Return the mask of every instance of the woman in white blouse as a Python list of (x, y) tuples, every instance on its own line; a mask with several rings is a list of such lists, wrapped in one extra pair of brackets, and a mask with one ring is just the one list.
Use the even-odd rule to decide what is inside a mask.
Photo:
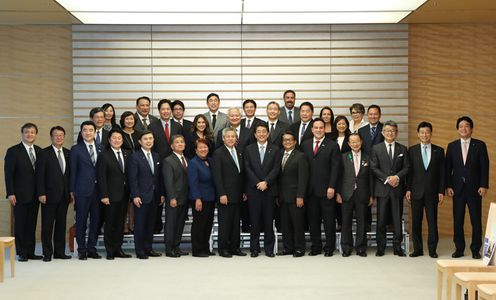
[(369, 123), (364, 120), (365, 108), (363, 104), (359, 103), (355, 103), (349, 108), (351, 116), (351, 120), (349, 128), (352, 134), (358, 132), (358, 129), (367, 125)]

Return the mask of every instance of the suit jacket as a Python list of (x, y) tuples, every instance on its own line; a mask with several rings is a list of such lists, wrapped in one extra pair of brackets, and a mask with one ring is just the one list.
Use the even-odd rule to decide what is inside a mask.
[[(136, 121), (135, 127), (134, 125), (135, 130), (142, 131), (143, 131), (146, 129), (142, 121), (142, 119), (140, 115), (137, 112), (134, 114)], [(158, 118), (150, 114), (148, 116), (149, 122), (148, 126), (155, 121), (159, 120)]]
[[(341, 147), (340, 148), (340, 152), (342, 153), (346, 153), (351, 151), (351, 147), (348, 145), (349, 137), (350, 134), (346, 134)], [(326, 137), (328, 136), (329, 138), (337, 143), (337, 141), (338, 137), (339, 137), (337, 132), (332, 132), (328, 134), (326, 132)], [(338, 145), (339, 147), (339, 144)]]
[(215, 187), (213, 171), (213, 159), (207, 156), (207, 160), (209, 165), (208, 167), (199, 157), (195, 155), (189, 162), (188, 169), (189, 200), (193, 200), (200, 199), (203, 201), (212, 202), (216, 200)]
[[(291, 125), (288, 118), (285, 107), (281, 107), (281, 112), (278, 119), (283, 122), (287, 123), (287, 124)], [(295, 123), (300, 121), (300, 110), (298, 107), (294, 107), (293, 119), (293, 123)]]
[(288, 130), (292, 131), (295, 135), (297, 139), (297, 144), (300, 145), (305, 141), (313, 138), (313, 134), (311, 130), (312, 124), (313, 124), (313, 120), (311, 120), (307, 125), (304, 133), (301, 142), (298, 142), (299, 141), (300, 133), (300, 129), (301, 121), (296, 122), (292, 124), (288, 127)]
[[(251, 130), (252, 135), (253, 135), (255, 131), (255, 127), (259, 124), (267, 123), (261, 119), (254, 117), (254, 119), (253, 119), (249, 129)], [(246, 118), (242, 118), (241, 121), (240, 125), (245, 128), (246, 128), (246, 124), (247, 120)]]
[[(252, 134), (251, 130), (241, 126), (238, 127), (239, 133), (239, 137), (236, 146), (237, 150), (238, 149), (243, 153), (245, 148), (250, 144), (254, 143), (256, 140), (253, 133)], [(218, 148), (224, 145), (222, 137), (222, 130), (219, 130), (217, 137), (216, 144), (216, 148)]]
[[(101, 139), (100, 145), (102, 148), (102, 149), (108, 145), (108, 137), (109, 131), (106, 130), (102, 128), (102, 135), (100, 141)], [(81, 143), (83, 142), (83, 138), (81, 132), (81, 130), (78, 135), (77, 142), (77, 143)], [(95, 144), (96, 142), (96, 132), (95, 134)]]
[[(172, 148), (171, 150), (170, 144), (167, 140), (165, 134), (165, 129), (160, 119), (159, 119), (149, 125), (148, 128), (153, 134), (154, 138), (154, 142), (153, 151), (158, 153), (161, 161), (172, 153)], [(170, 135), (170, 139), (174, 135), (179, 134), (183, 135), (183, 129), (181, 125), (170, 118), (170, 129), (169, 127)]]
[(341, 168), (338, 192), (341, 194), (343, 201), (349, 201), (354, 194), (363, 203), (368, 203), (370, 198), (373, 194), (373, 175), (371, 170), (369, 157), (365, 152), (361, 151), (358, 176), (355, 174), (355, 170), (353, 157), (354, 153), (350, 151), (346, 153), (341, 154)]
[(166, 196), (166, 201), (170, 202), (172, 199), (176, 199), (178, 205), (183, 205), (187, 203), (188, 189), (188, 175), (181, 162), (177, 156), (173, 153), (163, 160), (162, 167), (162, 177), (164, 181), (165, 192)]
[(56, 154), (52, 145), (40, 150), (36, 163), (36, 172), (37, 192), (38, 196), (46, 195), (47, 200), (46, 204), (55, 204), (64, 201), (69, 202), (70, 198), (69, 192), (70, 170), (70, 151), (66, 148), (62, 147), (62, 151), (65, 161), (64, 174), (62, 171), (59, 164), (57, 154)]
[(330, 188), (337, 189), (338, 178), (341, 161), (339, 147), (335, 142), (325, 137), (320, 144), (316, 154), (314, 157), (313, 138), (304, 141), (301, 147), (302, 150), (305, 154), (310, 167), (310, 175), (308, 191), (309, 193), (321, 198), (327, 196), (327, 189)]
[(453, 188), (455, 195), (461, 193), (464, 185), (468, 192), (468, 193), (478, 197), (478, 193), (477, 192), (480, 187), (489, 188), (489, 159), (486, 145), (483, 141), (472, 138), (471, 139), (467, 155), (466, 163), (464, 166), (461, 148), (461, 142), (459, 139), (452, 142), (448, 145), (446, 156), (446, 169), (447, 187)]
[(266, 146), (263, 163), (260, 159), (258, 143), (254, 143), (247, 146), (245, 150), (245, 162), (246, 184), (247, 188), (256, 189), (256, 186), (259, 182), (264, 181), (268, 183), (268, 190), (273, 196), (277, 196), (277, 180), (280, 170), (280, 152), (278, 147), (268, 142)]
[(150, 203), (154, 201), (159, 201), (158, 197), (163, 196), (164, 195), (163, 188), (163, 184), (161, 181), (161, 169), (159, 157), (158, 153), (152, 152), (152, 158), (154, 165), (154, 172), (152, 172), (144, 152), (141, 149), (131, 154), (128, 160), (127, 174), (127, 178), (130, 191), (130, 196), (131, 200), (136, 197), (140, 197), (143, 203)]
[[(403, 145), (396, 142), (393, 155), (393, 162), (391, 163), (385, 143), (383, 142), (374, 146), (370, 155), (370, 164), (375, 178), (374, 185), (374, 196), (383, 197), (387, 195), (391, 189), (397, 198), (401, 198), (405, 195), (406, 180), (409, 170), (409, 162), (407, 148)], [(394, 175), (398, 176), (400, 180), (400, 184), (394, 188), (388, 184), (384, 184), (388, 176), (392, 176)]]
[(138, 137), (140, 133), (139, 131), (135, 130), (131, 135), (127, 134), (128, 133), (123, 132), (123, 141), (122, 148), (126, 149), (127, 150), (131, 153), (141, 148), (141, 147), (138, 141), (139, 139)]
[(282, 162), (284, 154), (284, 150), (281, 150), (279, 165), (281, 165), (281, 169), (278, 182), (279, 196), (281, 202), (288, 203), (296, 203), (296, 198), (305, 198), (308, 185), (309, 167), (307, 160), (304, 154), (296, 149), (294, 149), (289, 156), (286, 161), (284, 168), (282, 170)]
[(431, 199), (438, 199), (438, 194), (445, 194), (445, 160), (444, 149), (431, 143), (431, 158), (427, 170), (425, 168), (423, 162), (421, 144), (417, 144), (410, 147), (408, 151), (409, 164), (410, 168), (407, 178), (407, 191), (411, 191), (411, 197), (414, 199), (421, 199), (424, 195)]
[(384, 136), (382, 135), (383, 123), (379, 122), (377, 125), (376, 131), (375, 135), (373, 139), (371, 139), (370, 134), (370, 124), (367, 125), (359, 129), (358, 132), (362, 139), (362, 149), (366, 154), (370, 155), (371, 152), (374, 145), (384, 142)]
[(191, 132), (191, 129), (193, 125), (193, 122), (185, 119), (183, 117), (182, 124), (178, 123), (180, 122), (176, 122), (183, 126), (183, 135), (185, 136)]
[(100, 198), (110, 198), (110, 203), (125, 201), (129, 201), (129, 190), (125, 173), (128, 166), (129, 151), (121, 148), (121, 155), (124, 166), (124, 170), (121, 170), (119, 163), (112, 149), (108, 149), (100, 153), (102, 154), (98, 157), (97, 166), (97, 178), (99, 194)]
[(282, 121), (278, 120), (274, 127), (274, 131), (270, 133), (270, 129), (271, 125), (269, 121), (268, 123), (270, 135), (269, 136), (269, 142), (279, 147), (282, 147), (282, 136), (284, 132), (288, 129), (289, 125), (289, 124)]
[[(199, 137), (196, 132), (189, 132), (189, 134), (185, 135), (186, 143), (186, 145), (185, 154), (187, 158), (192, 159), (195, 155), (196, 154), (195, 149), (195, 143), (199, 138)], [(215, 149), (215, 144), (213, 140), (207, 139), (209, 151), (208, 156), (210, 157), (212, 156)]]
[[(96, 169), (91, 160), (90, 155), (84, 142), (82, 142), (75, 145), (71, 148), (70, 163), (70, 191), (74, 193), (77, 196), (87, 197), (93, 195), (96, 191), (97, 180)], [(95, 150), (96, 160), (101, 154), (101, 148), (94, 143), (96, 149)]]
[[(37, 201), (36, 194), (36, 186), (35, 171), (33, 168), (29, 155), (22, 142), (9, 148), (6, 153), (4, 167), (5, 181), (7, 196), (15, 194), (17, 202), (25, 204)], [(36, 157), (38, 160), (38, 154), (41, 148), (33, 144), (33, 149), (35, 152)]]
[(229, 203), (238, 203), (242, 201), (242, 196), (244, 192), (244, 161), (242, 153), (237, 148), (236, 151), (240, 169), (239, 171), (236, 164), (226, 146), (217, 148), (213, 155), (213, 173), (217, 197), (227, 195)]
[(215, 127), (212, 126), (212, 121), (211, 112), (209, 111), (205, 113), (204, 114), (209, 122), (209, 126), (214, 135), (214, 141), (215, 139), (216, 141), (218, 132), (228, 126), (227, 114), (221, 112), (218, 110), (216, 114), (216, 116), (217, 114)]

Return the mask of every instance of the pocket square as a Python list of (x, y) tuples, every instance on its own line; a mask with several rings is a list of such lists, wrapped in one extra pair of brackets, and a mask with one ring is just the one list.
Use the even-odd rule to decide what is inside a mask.
[(403, 157), (405, 155), (401, 153), (401, 154), (398, 155), (398, 157)]

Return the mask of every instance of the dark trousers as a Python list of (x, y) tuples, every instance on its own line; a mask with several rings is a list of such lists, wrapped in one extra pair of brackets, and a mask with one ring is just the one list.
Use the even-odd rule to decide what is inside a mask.
[(304, 207), (298, 208), (295, 203), (282, 203), (280, 209), (281, 216), (282, 234), (282, 238), (283, 242), (284, 250), (292, 253), (296, 251), (301, 252), (305, 251), (305, 240), (304, 229), (305, 211)]
[(152, 250), (152, 246), (155, 224), (155, 219), (157, 214), (158, 202), (154, 201), (149, 202), (151, 203), (142, 203), (140, 207), (135, 206), (135, 224), (134, 229), (135, 251), (136, 255), (142, 255)]
[(327, 197), (318, 197), (314, 195), (310, 195), (307, 209), (307, 216), (310, 228), (311, 246), (311, 251), (321, 252), (322, 250), (321, 225), (323, 221), (325, 234), (325, 242), (324, 251), (334, 251), (336, 247), (336, 237), (335, 214), (335, 207), (336, 203), (334, 198), (329, 200)]
[(273, 217), (274, 199), (270, 190), (263, 191), (263, 192), (253, 188), (248, 188), (248, 203), (250, 215), (251, 230), (250, 231), (250, 252), (256, 251), (260, 252), (260, 233), (263, 228), (264, 235), (264, 249), (267, 255), (274, 252), (275, 237), (273, 227)]
[(438, 240), (437, 218), (438, 204), (438, 198), (436, 193), (435, 197), (426, 197), (424, 194), (424, 197), (419, 199), (411, 199), (412, 219), (412, 237), (414, 249), (415, 252), (423, 252), (422, 227), (423, 216), (425, 207), (425, 213), (426, 213), (428, 228), (428, 249), (430, 254), (436, 252)]
[(127, 209), (128, 203), (127, 199), (121, 199), (120, 201), (110, 202), (110, 204), (105, 206), (105, 214), (104, 237), (104, 241), (106, 250), (108, 254), (112, 255), (120, 251), (122, 246), (123, 240), (123, 234), (125, 218), (127, 213)]
[(242, 223), (242, 231), (245, 232), (250, 232), (251, 222), (249, 209), (248, 204), (248, 202), (244, 201), (245, 202), (240, 202), (239, 206), (240, 208), (240, 215)]
[(68, 208), (68, 203), (66, 199), (61, 199), (59, 203), (49, 203), (41, 205), (41, 237), (42, 241), (43, 255), (50, 257), (54, 254), (56, 256), (60, 256), (65, 255), (65, 245), (66, 219)]
[(233, 252), (237, 251), (240, 247), (240, 203), (228, 203), (227, 205), (223, 205), (219, 203), (218, 206), (218, 224), (219, 228), (218, 247), (219, 252), (225, 251), (229, 251)]
[(402, 233), (403, 197), (396, 197), (391, 190), (388, 195), (384, 197), (377, 197), (377, 223), (376, 238), (378, 250), (384, 251), (386, 244), (386, 230), (388, 211), (388, 205), (390, 205), (392, 215), (393, 231), (393, 249), (397, 251), (401, 250), (401, 243), (403, 238)]
[(156, 211), (156, 215), (154, 217), (155, 222), (154, 225), (154, 232), (159, 234), (164, 227), (163, 220), (162, 220), (164, 208), (164, 204), (160, 204), (155, 211)]
[(202, 201), (202, 211), (196, 211), (194, 205), (192, 210), (193, 214), (193, 221), (191, 230), (192, 244), (192, 250), (193, 254), (210, 253), (210, 248), (209, 241), (212, 229), (213, 223), (215, 206), (215, 202), (210, 202)]
[(33, 199), (32, 203), (19, 203), (18, 201), (14, 207), (14, 217), (15, 221), (14, 225), (16, 250), (17, 255), (26, 257), (29, 256), (34, 255), (36, 242), (35, 235), (37, 222), (37, 218), (39, 207), (39, 202)]
[[(76, 208), (76, 238), (78, 245), (78, 252), (82, 254), (89, 252), (96, 252), (96, 248), (95, 248), (98, 237), (99, 226), (99, 222), (100, 202), (95, 191), (95, 193), (88, 197), (80, 197), (76, 196), (75, 204)], [(88, 241), (86, 243), (86, 235), (88, 216), (90, 221), (88, 237)]]
[[(366, 227), (367, 221), (368, 199), (360, 199), (355, 192), (350, 199), (344, 200), (341, 206), (342, 210), (342, 218), (341, 241), (341, 247), (344, 252), (351, 252), (354, 248), (358, 252), (365, 252), (367, 249), (367, 244)], [(353, 236), (352, 232), (353, 216), (353, 212), (355, 212), (357, 230), (356, 228), (355, 247), (353, 246)]]
[(336, 222), (338, 226), (342, 226), (342, 208), (340, 203), (336, 203), (335, 214)]
[(461, 194), (453, 196), (453, 211), (454, 233), (454, 242), (457, 251), (463, 252), (465, 248), (464, 225), (465, 211), (465, 207), (468, 206), (471, 224), (472, 226), (472, 240), (470, 248), (473, 253), (479, 253), (482, 243), (482, 223), (481, 219), (482, 201), (481, 197), (473, 195), (468, 195), (470, 194), (463, 189)]
[(164, 239), (166, 252), (171, 252), (174, 250), (178, 249), (181, 241), (185, 223), (186, 217), (188, 210), (189, 206), (186, 204), (178, 205), (174, 208), (170, 206), (170, 202), (167, 200), (166, 212), (166, 216), (164, 232)]

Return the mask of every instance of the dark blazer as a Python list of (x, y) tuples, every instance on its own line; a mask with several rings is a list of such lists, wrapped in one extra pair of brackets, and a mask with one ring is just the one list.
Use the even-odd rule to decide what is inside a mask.
[(373, 146), (380, 143), (384, 141), (384, 136), (382, 135), (383, 123), (379, 122), (377, 125), (376, 133), (373, 139), (370, 138), (370, 124), (367, 125), (359, 129), (358, 132), (362, 139), (362, 151), (363, 151), (369, 155), (372, 150)]
[[(33, 168), (29, 155), (22, 142), (9, 148), (6, 153), (4, 167), (5, 181), (7, 196), (12, 195), (16, 195), (16, 201), (20, 203), (30, 203), (37, 200), (36, 195), (36, 188), (35, 171)], [(41, 148), (33, 144), (33, 148), (37, 159)]]
[(141, 147), (138, 141), (140, 132), (136, 130), (130, 135), (124, 132), (123, 133), (123, 141), (122, 148), (127, 150), (131, 153), (141, 148)]
[[(274, 127), (274, 131), (270, 133), (269, 138), (269, 142), (279, 147), (282, 147), (282, 136), (284, 132), (288, 129), (289, 125), (289, 124), (282, 121), (278, 120)], [(268, 121), (269, 131), (270, 132), (271, 123), (269, 122)]]
[[(254, 136), (250, 129), (244, 128), (246, 127), (239, 126), (238, 128), (240, 132), (239, 133), (239, 138), (235, 148), (239, 149), (243, 154), (245, 148), (250, 144), (254, 143), (256, 141)], [(216, 144), (216, 148), (218, 148), (224, 145), (222, 138), (222, 130), (219, 130), (217, 137)]]
[[(183, 130), (183, 134), (184, 136), (188, 135), (191, 131), (192, 125), (193, 127), (193, 122), (185, 119), (183, 117), (182, 124)], [(181, 125), (180, 122), (179, 124)]]
[[(363, 203), (368, 203), (370, 198), (373, 194), (373, 175), (371, 170), (369, 157), (365, 152), (361, 151), (361, 156), (359, 164), (360, 168), (357, 176), (355, 170), (353, 158), (354, 153), (350, 151), (346, 153), (341, 154), (341, 168), (338, 192), (339, 192), (343, 200), (344, 201), (348, 201), (352, 198), (353, 194)], [(355, 191), (355, 186), (357, 187)]]
[[(160, 119), (159, 119), (149, 125), (148, 129), (153, 133), (154, 138), (154, 142), (153, 151), (158, 153), (161, 161), (172, 153), (172, 148), (171, 150), (170, 144), (167, 140), (165, 134), (165, 129)], [(170, 118), (170, 139), (174, 135), (179, 134), (183, 135), (183, 129), (181, 125)]]
[(338, 178), (341, 160), (339, 148), (337, 143), (327, 138), (323, 139), (315, 156), (313, 153), (313, 137), (304, 141), (300, 147), (305, 154), (310, 167), (309, 192), (318, 197), (327, 197), (327, 188), (332, 188), (337, 189)]
[(164, 180), (164, 184), (166, 197), (166, 201), (171, 201), (172, 199), (176, 199), (178, 205), (183, 205), (187, 203), (188, 197), (188, 177), (187, 170), (185, 170), (179, 158), (173, 153), (163, 160), (162, 167), (162, 177)]
[(143, 203), (150, 203), (155, 200), (155, 197), (164, 195), (163, 190), (163, 185), (161, 181), (161, 172), (159, 156), (156, 152), (152, 152), (152, 157), (154, 165), (154, 174), (151, 170), (144, 152), (141, 149), (131, 154), (128, 160), (127, 175), (131, 200), (136, 197), (140, 197)]
[[(96, 185), (97, 181), (96, 168), (92, 162), (88, 150), (84, 141), (75, 145), (71, 148), (70, 163), (70, 191), (79, 196), (87, 197), (96, 192)], [(101, 154), (101, 145), (99, 148), (94, 142), (95, 148), (96, 160)]]
[[(195, 143), (199, 138), (196, 132), (189, 132), (186, 136), (185, 134), (186, 145), (185, 154), (187, 158), (191, 159), (196, 155), (195, 150)], [(213, 140), (207, 139), (208, 144), (209, 152), (208, 156), (211, 157), (212, 156), (215, 149), (215, 145)]]
[(129, 151), (121, 148), (121, 155), (124, 166), (124, 170), (121, 170), (119, 163), (112, 149), (104, 150), (98, 158), (97, 165), (97, 180), (100, 200), (102, 198), (110, 198), (110, 202), (118, 202), (129, 199), (129, 190), (126, 178), (125, 172), (128, 166)]
[[(251, 133), (254, 134), (255, 128), (258, 124), (261, 124), (266, 123), (266, 122), (259, 118), (255, 117), (250, 125), (251, 125), (249, 129), (253, 132)], [(247, 119), (242, 117), (240, 125), (245, 128), (246, 128), (246, 123)]]
[(445, 160), (444, 149), (431, 143), (431, 158), (427, 170), (425, 169), (422, 158), (422, 151), (421, 144), (417, 144), (410, 147), (408, 151), (409, 164), (410, 168), (407, 178), (407, 191), (411, 191), (411, 197), (414, 199), (420, 199), (424, 197), (424, 195), (430, 198), (438, 199), (438, 194), (445, 194)]
[(453, 188), (455, 195), (460, 194), (464, 185), (467, 190), (467, 192), (478, 197), (478, 190), (480, 187), (489, 188), (489, 159), (486, 145), (483, 141), (471, 138), (470, 145), (468, 150), (466, 163), (464, 166), (461, 148), (461, 143), (460, 139), (454, 141), (449, 144), (448, 145), (446, 156), (446, 171), (447, 187)]
[(70, 151), (66, 148), (62, 147), (62, 151), (65, 161), (65, 168), (63, 174), (58, 161), (57, 155), (52, 145), (40, 150), (36, 163), (36, 170), (37, 192), (38, 196), (46, 195), (47, 199), (47, 203), (58, 203), (62, 200), (69, 202), (70, 198), (69, 193), (70, 169)]
[[(289, 122), (285, 107), (283, 107), (285, 106), (281, 107), (281, 111), (278, 119), (281, 121), (286, 123), (290, 125)], [(300, 120), (300, 112), (299, 108), (295, 106), (294, 108), (293, 119), (293, 123), (299, 122)]]
[(207, 202), (212, 202), (216, 200), (215, 187), (213, 171), (213, 159), (207, 156), (208, 167), (199, 157), (195, 155), (189, 162), (188, 169), (189, 199), (192, 200), (200, 199)]
[(242, 196), (244, 192), (244, 161), (242, 152), (235, 148), (240, 168), (240, 172), (238, 169), (231, 155), (226, 146), (222, 146), (215, 150), (213, 157), (214, 162), (213, 169), (214, 178), (216, 190), (216, 193), (218, 197), (226, 195), (230, 203), (238, 203), (242, 201)]
[[(346, 133), (348, 134), (345, 134), (345, 138), (344, 138), (342, 146), (340, 148), (340, 152), (342, 153), (346, 153), (350, 151), (351, 151), (351, 149), (349, 145), (348, 146), (349, 136), (351, 134)], [(338, 136), (338, 132), (334, 131), (336, 132), (331, 132), (328, 136), (326, 133), (326, 137), (329, 136), (329, 138), (337, 143)], [(338, 146), (339, 148), (339, 143)]]
[[(109, 131), (106, 130), (102, 128), (101, 145), (102, 146), (107, 146), (108, 144), (108, 137)], [(81, 132), (82, 131), (80, 131), (77, 138), (77, 143), (79, 143), (83, 142), (83, 138)], [(95, 144), (96, 142), (96, 132), (95, 134)]]
[[(136, 123), (134, 127), (136, 129), (134, 130), (143, 131), (146, 129), (142, 121), (142, 119), (140, 115), (136, 112), (135, 111), (134, 117), (135, 115)], [(158, 118), (150, 114), (148, 116), (149, 122), (148, 126), (155, 121), (159, 120)]]
[(245, 160), (246, 186), (249, 188), (256, 189), (256, 186), (259, 182), (264, 181), (268, 183), (268, 189), (272, 194), (273, 196), (277, 196), (277, 180), (280, 170), (280, 154), (279, 147), (273, 144), (267, 143), (267, 147), (265, 150), (264, 159), (261, 163), (259, 152), (258, 143), (254, 143), (247, 146), (245, 150)]
[[(313, 138), (313, 134), (311, 130), (312, 124), (313, 124), (313, 120), (311, 120), (307, 125), (302, 139), (300, 143), (297, 144), (300, 145), (305, 141)], [(287, 128), (294, 133), (297, 139), (297, 143), (299, 140), (300, 134), (299, 130), (300, 130), (301, 121), (299, 121), (292, 124)]]
[[(384, 142), (383, 142), (374, 146), (370, 155), (370, 162), (371, 168), (375, 177), (374, 190), (375, 196), (382, 197), (387, 196), (390, 190), (393, 190), (394, 195), (397, 197), (402, 197), (405, 193), (406, 181), (406, 177), (409, 171), (409, 162), (407, 148), (403, 145), (396, 142), (393, 155), (393, 160), (392, 165), (388, 155), (388, 151)], [(393, 188), (388, 184), (384, 184), (388, 176), (392, 176), (397, 175), (400, 180), (399, 186)]]
[(296, 198), (305, 198), (308, 184), (309, 172), (309, 168), (307, 160), (304, 154), (296, 149), (294, 149), (289, 156), (285, 164), (284, 171), (282, 168), (282, 161), (284, 154), (284, 150), (281, 151), (279, 164), (281, 167), (278, 183), (279, 195), (281, 202), (288, 203), (296, 203)]

